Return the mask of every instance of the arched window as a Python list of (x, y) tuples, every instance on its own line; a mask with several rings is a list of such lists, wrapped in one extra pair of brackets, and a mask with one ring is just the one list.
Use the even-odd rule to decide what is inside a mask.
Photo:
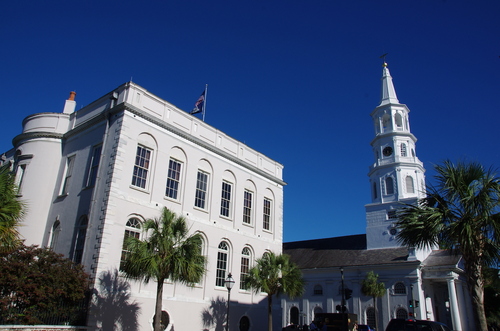
[(298, 308), (294, 306), (295, 307), (291, 307), (290, 312), (290, 324), (298, 325), (299, 323), (299, 310)]
[(321, 307), (317, 306), (313, 309), (313, 320), (314, 320), (316, 315), (322, 313), (323, 313), (323, 309)]
[(228, 269), (229, 247), (226, 241), (221, 241), (218, 247), (217, 263), (216, 272), (216, 286), (223, 287), (225, 286), (225, 282), (226, 274)]
[(86, 234), (88, 223), (88, 218), (86, 215), (81, 217), (78, 227), (76, 229), (76, 236), (74, 252), (73, 256), (73, 260), (76, 264), (80, 264), (82, 260), (84, 250)]
[(394, 294), (406, 294), (406, 287), (403, 282), (398, 282), (394, 284)]
[(373, 198), (376, 199), (378, 198), (377, 189), (377, 185), (375, 181), (373, 184)]
[(394, 181), (392, 177), (386, 177), (385, 182), (385, 186), (386, 194), (394, 194)]
[(375, 309), (372, 307), (368, 307), (366, 310), (366, 324), (370, 326), (375, 326)]
[(398, 128), (402, 128), (403, 124), (403, 122), (402, 117), (400, 113), (396, 113), (395, 115), (395, 119), (396, 125)]
[(120, 270), (121, 270), (124, 264), (126, 258), (129, 252), (126, 250), (125, 243), (127, 239), (127, 238), (132, 237), (139, 239), (140, 238), (141, 230), (141, 222), (138, 218), (132, 217), (127, 221), (124, 235), (120, 265)]
[(321, 285), (317, 284), (316, 286), (315, 284), (313, 291), (313, 295), (323, 295), (323, 289)]
[(382, 118), (382, 121), (383, 131), (386, 132), (391, 129), (392, 125), (391, 124), (391, 118), (389, 114), (384, 114)]
[(407, 193), (414, 193), (415, 191), (414, 186), (414, 182), (412, 177), (410, 176), (406, 176), (406, 180), (405, 178), (406, 184), (406, 189)]
[(404, 308), (398, 308), (396, 311), (396, 318), (401, 319), (407, 319), (408, 317), (408, 313), (406, 309)]
[(248, 288), (245, 284), (245, 280), (249, 273), (251, 257), (251, 252), (249, 248), (245, 247), (242, 251), (241, 255), (241, 260), (240, 285), (240, 289), (244, 290), (248, 290)]
[(401, 155), (402, 157), (406, 157), (407, 155), (407, 147), (405, 143), (402, 143), (400, 149), (401, 147)]

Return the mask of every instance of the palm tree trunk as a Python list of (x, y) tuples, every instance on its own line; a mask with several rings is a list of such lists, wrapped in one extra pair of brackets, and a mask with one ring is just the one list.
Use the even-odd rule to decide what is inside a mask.
[(157, 289), (156, 298), (155, 313), (153, 325), (154, 327), (154, 331), (161, 331), (161, 325), (162, 305), (162, 301), (163, 291), (164, 279), (158, 279), (157, 282)]
[(272, 295), (269, 295), (268, 293), (268, 331), (272, 331), (272, 299)]
[(484, 331), (488, 331), (487, 324), (484, 306), (484, 283), (482, 273), (482, 266), (478, 263), (471, 262), (470, 265), (466, 264), (467, 276), (467, 281), (471, 298), (473, 309), (475, 324), (477, 330)]
[(374, 326), (376, 330), (380, 330), (378, 329), (377, 320), (377, 311), (376, 302), (376, 298), (377, 297), (373, 296), (373, 300), (374, 312), (374, 318), (375, 324)]

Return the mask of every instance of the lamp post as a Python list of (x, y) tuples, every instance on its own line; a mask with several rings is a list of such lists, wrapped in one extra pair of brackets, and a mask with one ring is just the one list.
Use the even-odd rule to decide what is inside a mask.
[(341, 293), (342, 297), (341, 298), (341, 307), (342, 319), (343, 331), (347, 331), (347, 324), (346, 326), (347, 319), (345, 315), (345, 309), (346, 311), (345, 304), (345, 295), (344, 276), (344, 268), (342, 267), (340, 267), (341, 277)]
[(230, 272), (225, 280), (225, 287), (227, 288), (228, 292), (227, 308), (226, 321), (226, 331), (228, 331), (229, 319), (230, 298), (230, 293), (235, 281), (232, 277), (232, 275)]

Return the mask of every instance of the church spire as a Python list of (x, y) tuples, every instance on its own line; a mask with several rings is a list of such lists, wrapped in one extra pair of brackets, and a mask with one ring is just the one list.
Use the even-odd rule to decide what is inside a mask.
[(382, 92), (380, 104), (371, 113), (372, 119), (375, 131), (375, 136), (371, 143), (375, 160), (369, 168), (370, 188), (372, 195), (371, 203), (365, 205), (367, 226), (367, 249), (373, 249), (395, 247), (399, 247), (396, 237), (398, 230), (396, 226), (397, 218), (397, 209), (403, 205), (414, 204), (425, 194), (425, 179), (423, 163), (418, 159), (416, 152), (416, 137), (411, 133), (409, 117), (410, 109), (405, 105), (400, 103), (397, 97), (389, 70), (384, 60), (382, 83)]
[(382, 82), (381, 99), (379, 106), (390, 104), (399, 104), (399, 101), (397, 97), (396, 93), (388, 67), (386, 62), (384, 62), (383, 67), (384, 67), (383, 72)]

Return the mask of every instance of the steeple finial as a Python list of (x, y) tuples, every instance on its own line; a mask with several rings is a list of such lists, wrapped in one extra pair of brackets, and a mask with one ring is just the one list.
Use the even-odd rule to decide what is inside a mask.
[(398, 100), (389, 70), (387, 66), (387, 62), (385, 60), (386, 53), (380, 57), (384, 59), (383, 66), (383, 70), (382, 85), (380, 106), (387, 104), (399, 104), (399, 100)]

